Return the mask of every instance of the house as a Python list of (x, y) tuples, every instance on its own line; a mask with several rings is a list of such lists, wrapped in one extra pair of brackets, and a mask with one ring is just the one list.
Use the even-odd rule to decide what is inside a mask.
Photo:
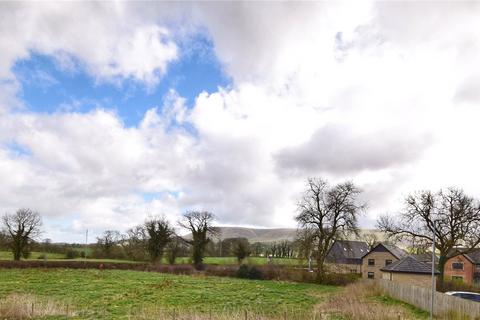
[[(469, 252), (458, 255), (452, 258), (448, 259), (445, 265), (444, 273), (445, 279), (450, 280), (454, 280), (461, 281), (469, 285), (474, 284), (480, 284), (480, 248), (476, 248)], [(461, 251), (466, 249), (456, 249)]]
[[(432, 270), (431, 263), (429, 264), (418, 260), (413, 256), (406, 256), (380, 269), (382, 273), (382, 279), (399, 283), (408, 283), (416, 286), (431, 287), (432, 283)], [(434, 272), (436, 278), (439, 273), (436, 269)]]
[(404, 251), (397, 247), (396, 246), (384, 243), (379, 243), (368, 252), (362, 257), (362, 277), (372, 279), (377, 278), (381, 278), (382, 273), (380, 269), (388, 265), (398, 260), (399, 260), (407, 255)]
[(334, 272), (339, 273), (356, 273), (361, 274), (362, 261), (362, 257), (368, 252), (368, 246), (366, 242), (360, 241), (343, 241), (339, 240), (334, 243), (328, 254), (326, 258), (326, 264), (329, 269)]

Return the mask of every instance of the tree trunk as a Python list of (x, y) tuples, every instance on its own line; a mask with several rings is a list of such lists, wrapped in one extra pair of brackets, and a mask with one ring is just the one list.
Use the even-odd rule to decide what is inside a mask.
[(446, 255), (442, 254), (441, 253), (438, 262), (439, 275), (438, 280), (439, 288), (437, 289), (443, 290), (445, 279), (444, 277), (445, 265), (447, 261), (447, 259)]
[(323, 257), (317, 257), (317, 272), (316, 279), (318, 283), (322, 283), (325, 279), (325, 269), (324, 262), (325, 258)]
[(20, 239), (14, 237), (12, 245), (12, 249), (13, 257), (15, 261), (19, 261), (21, 259), (22, 251), (22, 244)]

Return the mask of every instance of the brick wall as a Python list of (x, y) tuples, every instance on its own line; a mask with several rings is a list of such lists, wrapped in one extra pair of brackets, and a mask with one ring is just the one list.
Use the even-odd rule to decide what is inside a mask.
[(325, 263), (328, 268), (330, 272), (339, 273), (361, 273), (361, 269), (362, 265), (354, 264), (345, 264), (329, 263)]
[(417, 286), (422, 287), (427, 287), (431, 289), (432, 279), (430, 274), (420, 274), (404, 273), (386, 272), (382, 272), (382, 279), (391, 281), (399, 283), (403, 283)]
[[(445, 279), (452, 280), (452, 277), (458, 276), (463, 278), (463, 282), (467, 284), (472, 284), (473, 280), (474, 268), (475, 267), (465, 256), (462, 255), (455, 257), (448, 260), (445, 266)], [(463, 270), (453, 269), (452, 264), (456, 262), (463, 263)]]
[[(385, 266), (386, 260), (390, 260), (393, 262), (399, 260), (389, 252), (371, 252), (365, 256), (362, 260), (362, 278), (368, 278), (368, 272), (374, 272), (375, 279), (382, 279), (382, 271), (379, 270)], [(375, 266), (369, 266), (368, 264), (369, 259), (375, 259)]]

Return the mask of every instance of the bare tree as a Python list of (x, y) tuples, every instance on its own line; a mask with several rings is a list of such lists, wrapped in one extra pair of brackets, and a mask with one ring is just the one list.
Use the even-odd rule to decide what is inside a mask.
[(371, 250), (379, 243), (377, 235), (374, 233), (365, 233), (359, 238), (366, 243), (367, 243), (368, 249)]
[(22, 256), (28, 256), (31, 243), (34, 239), (40, 235), (40, 228), (42, 224), (41, 217), (38, 213), (28, 209), (19, 209), (13, 214), (5, 214), (3, 217), (3, 225), (4, 225), (8, 243), (12, 251), (15, 260), (19, 260)]
[(114, 250), (116, 246), (120, 241), (121, 239), (121, 233), (115, 230), (105, 230), (101, 237), (97, 237), (97, 248), (100, 249), (101, 253), (100, 253), (102, 257), (108, 258), (112, 258), (113, 256), (112, 255)]
[(462, 189), (450, 188), (445, 191), (441, 190), (436, 193), (429, 191), (421, 191), (408, 196), (405, 200), (405, 208), (396, 219), (387, 215), (381, 217), (378, 222), (379, 229), (385, 232), (391, 237), (413, 239), (417, 241), (426, 240), (431, 244), (433, 240), (433, 233), (436, 237), (436, 248), (440, 254), (438, 263), (440, 274), (440, 280), (442, 285), (444, 280), (444, 269), (447, 260), (461, 253), (455, 248), (464, 247), (461, 251), (467, 253), (480, 244), (480, 202), (466, 195)]
[(170, 265), (171, 264), (175, 264), (176, 259), (183, 254), (186, 254), (188, 251), (188, 246), (185, 242), (184, 239), (179, 236), (173, 236), (172, 241), (168, 244), (166, 248), (167, 250), (167, 259)]
[(247, 238), (240, 238), (235, 241), (233, 248), (233, 253), (237, 258), (238, 264), (242, 263), (244, 259), (250, 255), (250, 246)]
[(308, 259), (314, 256), (316, 256), (315, 252), (316, 248), (315, 245), (316, 233), (314, 229), (308, 228), (297, 229), (296, 240), (298, 247), (299, 253), (299, 257), (304, 259)]
[(144, 227), (139, 225), (127, 230), (126, 235), (122, 235), (122, 239), (120, 243), (127, 257), (133, 260), (146, 260), (146, 248), (147, 238)]
[(212, 225), (215, 218), (212, 213), (205, 211), (189, 211), (183, 215), (183, 219), (179, 223), (180, 226), (190, 231), (193, 240), (186, 240), (192, 247), (192, 256), (194, 265), (197, 269), (201, 269), (203, 266), (203, 260), (206, 246), (210, 240), (210, 238), (219, 234), (219, 230)]
[(298, 204), (298, 208), (299, 214), (295, 217), (298, 223), (299, 229), (307, 229), (312, 231), (317, 263), (317, 280), (322, 281), (325, 274), (325, 270), (324, 263), (327, 255), (336, 240), (343, 239), (350, 234), (358, 234), (357, 217), (366, 206), (358, 202), (357, 198), (361, 191), (352, 182), (347, 182), (331, 186), (324, 180), (315, 178), (308, 179), (307, 189)]
[(148, 238), (147, 241), (147, 248), (152, 262), (157, 263), (161, 263), (165, 247), (171, 242), (175, 234), (173, 227), (170, 224), (164, 217), (157, 217), (146, 221), (144, 225), (145, 231)]

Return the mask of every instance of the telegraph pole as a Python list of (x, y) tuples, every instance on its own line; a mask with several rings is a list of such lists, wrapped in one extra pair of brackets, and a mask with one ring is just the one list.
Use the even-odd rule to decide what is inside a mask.
[(84, 261), (85, 263), (87, 258), (87, 254), (88, 238), (88, 229), (86, 230), (85, 241), (84, 256)]
[(436, 285), (435, 272), (435, 240), (436, 242), (435, 235), (435, 220), (433, 223), (433, 232), (432, 251), (432, 267), (431, 272), (432, 280), (431, 297), (430, 316), (430, 320), (434, 319), (433, 318), (434, 312), (434, 307), (435, 289)]

